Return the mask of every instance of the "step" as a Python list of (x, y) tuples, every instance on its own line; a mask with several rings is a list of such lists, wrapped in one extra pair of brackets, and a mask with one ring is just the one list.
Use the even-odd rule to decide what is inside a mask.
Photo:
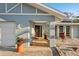
[(41, 44), (35, 43), (31, 43), (31, 46), (38, 46), (49, 47), (49, 45), (47, 44)]
[(31, 45), (34, 46), (47, 46), (48, 48), (49, 45), (47, 41), (39, 41), (35, 40), (37, 41), (32, 41)]

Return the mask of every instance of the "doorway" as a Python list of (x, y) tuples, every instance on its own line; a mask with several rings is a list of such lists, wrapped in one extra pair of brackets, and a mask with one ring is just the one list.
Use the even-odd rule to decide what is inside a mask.
[(42, 37), (42, 25), (35, 25), (35, 36), (38, 37)]
[(65, 31), (63, 31), (63, 26), (59, 26), (59, 36), (60, 38), (60, 33)]
[(66, 26), (66, 36), (69, 37), (70, 37), (70, 26)]

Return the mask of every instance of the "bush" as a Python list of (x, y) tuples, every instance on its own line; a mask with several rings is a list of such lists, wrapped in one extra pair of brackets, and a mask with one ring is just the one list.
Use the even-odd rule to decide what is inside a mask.
[(19, 37), (17, 37), (16, 40), (16, 45), (18, 43), (19, 39)]

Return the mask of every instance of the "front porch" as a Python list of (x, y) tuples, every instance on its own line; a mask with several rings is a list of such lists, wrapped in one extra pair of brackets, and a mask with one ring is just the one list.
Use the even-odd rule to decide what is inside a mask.
[(36, 21), (31, 21), (30, 24), (31, 31), (30, 34), (32, 41), (31, 39), (30, 45), (33, 46), (38, 46), (49, 47), (50, 46), (49, 42), (50, 44), (50, 38), (49, 40), (50, 34), (50, 23), (52, 22), (48, 21), (38, 21), (34, 20)]
[(60, 37), (60, 33), (62, 33), (63, 31), (65, 38), (72, 38), (72, 34), (73, 34), (71, 30), (72, 30), (71, 27), (72, 26), (68, 26), (64, 25), (66, 26), (61, 25), (57, 25), (56, 27), (55, 25), (55, 35), (58, 40)]
[(64, 34), (65, 38), (69, 38), (74, 39), (75, 38), (79, 38), (79, 24), (75, 23), (56, 23), (55, 30), (55, 38), (58, 39), (60, 38), (60, 33), (63, 32)]
[(40, 21), (33, 20), (35, 21), (30, 21), (30, 34), (31, 38), (40, 37), (42, 37), (44, 40), (44, 36), (46, 33), (49, 37), (50, 34), (49, 32), (50, 30), (50, 22), (48, 21), (42, 21), (38, 20)]

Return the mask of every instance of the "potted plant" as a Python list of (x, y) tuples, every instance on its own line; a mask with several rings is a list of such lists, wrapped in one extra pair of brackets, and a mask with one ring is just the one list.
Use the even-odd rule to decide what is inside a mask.
[(19, 37), (17, 37), (16, 40), (16, 45), (19, 41)]
[(48, 40), (48, 35), (46, 31), (45, 31), (44, 35), (44, 39)]

